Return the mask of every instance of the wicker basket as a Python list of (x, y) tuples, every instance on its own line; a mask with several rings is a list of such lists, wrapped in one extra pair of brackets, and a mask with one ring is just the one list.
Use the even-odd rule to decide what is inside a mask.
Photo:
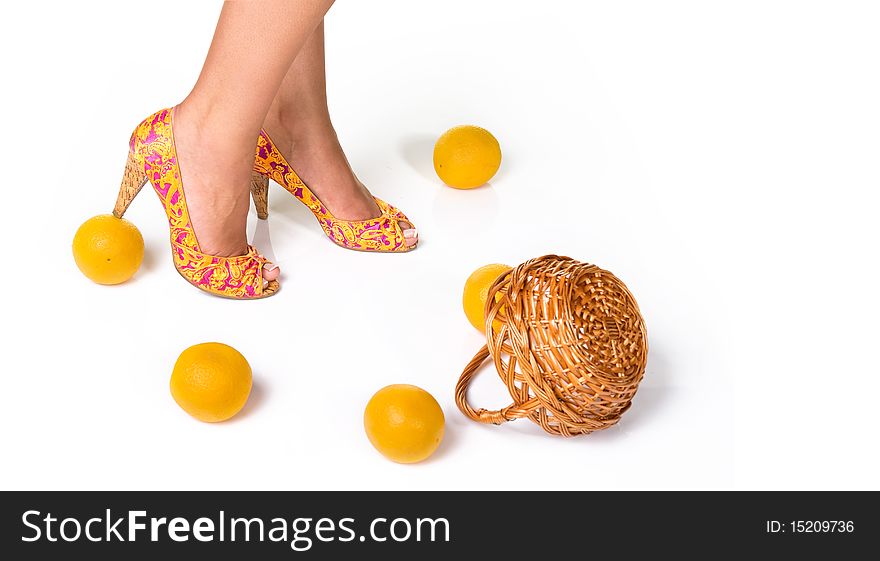
[[(595, 266), (564, 257), (548, 255), (525, 262), (499, 277), (489, 289), (485, 314), (487, 342), (466, 367), (456, 387), (456, 404), (465, 415), (478, 422), (498, 424), (526, 416), (551, 434), (567, 436), (586, 434), (615, 425), (629, 407), (645, 371), (647, 352), (646, 328), (635, 299), (622, 282), (610, 273)], [(472, 408), (467, 401), (467, 386), (488, 357), (492, 357), (497, 371), (513, 399), (513, 404), (496, 411)]]

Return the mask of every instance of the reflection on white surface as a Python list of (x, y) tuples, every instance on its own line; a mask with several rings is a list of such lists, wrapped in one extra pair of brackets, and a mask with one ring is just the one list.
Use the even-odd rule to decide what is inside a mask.
[(261, 254), (269, 260), (276, 263), (278, 262), (273, 251), (268, 224), (268, 220), (260, 219), (254, 221), (255, 225), (250, 233), (249, 237), (251, 245), (255, 247)]
[(486, 231), (498, 216), (500, 201), (495, 189), (490, 183), (486, 185), (472, 190), (461, 190), (443, 186), (438, 188), (433, 205), (433, 212), (435, 223), (444, 233), (464, 237), (469, 237), (476, 233)]
[(434, 136), (423, 134), (422, 135), (410, 136), (403, 139), (400, 144), (400, 153), (403, 158), (412, 168), (426, 179), (430, 181), (436, 181), (436, 175), (433, 166), (432, 156), (434, 144), (436, 140)]

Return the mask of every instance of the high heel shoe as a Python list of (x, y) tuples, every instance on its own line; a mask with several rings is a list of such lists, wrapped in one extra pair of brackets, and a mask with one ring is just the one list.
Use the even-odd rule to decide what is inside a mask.
[(364, 220), (348, 221), (336, 218), (302, 181), (269, 137), (265, 130), (261, 130), (257, 143), (251, 189), (258, 217), (264, 220), (268, 215), (268, 182), (270, 178), (278, 183), (312, 211), (328, 238), (341, 247), (354, 250), (376, 252), (407, 252), (415, 248), (418, 242), (408, 247), (400, 222), (408, 223), (415, 229), (414, 225), (400, 210), (378, 198), (373, 197), (381, 212), (381, 216)]
[(130, 150), (113, 215), (121, 219), (131, 202), (146, 183), (150, 182), (163, 205), (169, 221), (171, 245), (175, 268), (181, 276), (196, 287), (214, 295), (235, 299), (254, 299), (267, 297), (276, 293), (280, 287), (277, 281), (263, 281), (263, 267), (270, 263), (250, 245), (246, 254), (232, 257), (213, 256), (202, 253), (190, 220), (180, 173), (172, 129), (173, 109), (163, 109), (144, 120), (132, 134), (129, 145)]

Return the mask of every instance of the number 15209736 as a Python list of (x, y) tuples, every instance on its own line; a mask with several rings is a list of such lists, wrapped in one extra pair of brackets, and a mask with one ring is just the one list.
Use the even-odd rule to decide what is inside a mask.
[(853, 521), (834, 520), (800, 520), (784, 521), (768, 520), (766, 523), (766, 533), (854, 533), (854, 525)]

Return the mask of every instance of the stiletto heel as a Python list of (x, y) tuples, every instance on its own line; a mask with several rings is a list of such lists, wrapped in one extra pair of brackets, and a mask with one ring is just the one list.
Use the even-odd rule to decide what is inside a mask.
[(253, 172), (251, 183), (251, 192), (257, 215), (259, 219), (267, 219), (268, 215), (268, 192), (269, 182), (268, 178)]
[[(344, 248), (362, 251), (400, 253), (410, 251), (416, 247), (418, 242), (411, 246), (407, 245), (404, 230), (399, 223), (404, 222), (411, 226), (406, 230), (415, 229), (411, 221), (398, 209), (377, 197), (373, 197), (381, 213), (379, 217), (363, 220), (349, 221), (336, 218), (302, 181), (284, 157), (277, 149), (265, 130), (261, 130), (257, 143), (254, 166), (255, 177), (262, 177), (265, 185), (270, 178), (278, 183), (312, 211), (324, 232), (331, 241)], [(263, 204), (263, 216), (267, 215), (266, 202), (258, 202), (257, 191), (254, 189), (254, 199), (258, 214), (262, 219), (260, 203)]]
[(121, 217), (147, 180), (151, 183), (165, 210), (168, 219), (173, 260), (177, 272), (185, 279), (198, 288), (214, 295), (235, 299), (253, 299), (271, 296), (280, 289), (277, 280), (267, 281), (263, 279), (263, 270), (271, 263), (250, 246), (244, 255), (228, 257), (209, 255), (202, 252), (189, 217), (172, 129), (174, 109), (164, 109), (145, 119), (135, 130), (130, 141), (130, 152), (114, 213), (116, 217)]
[(133, 153), (130, 150), (127, 160), (121, 184), (116, 203), (114, 207), (113, 214), (116, 218), (122, 218), (130, 204), (140, 191), (147, 181), (147, 177), (143, 170), (136, 160)]

